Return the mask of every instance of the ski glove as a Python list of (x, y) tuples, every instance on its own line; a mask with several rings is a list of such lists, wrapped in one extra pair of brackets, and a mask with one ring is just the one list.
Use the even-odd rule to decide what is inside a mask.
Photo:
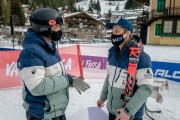
[(84, 80), (84, 79), (80, 77), (73, 76), (69, 74), (67, 74), (67, 76), (69, 80), (69, 85), (75, 86), (74, 87), (79, 93), (80, 95), (82, 92), (86, 92), (84, 91), (90, 88), (89, 84), (88, 84), (82, 80)]

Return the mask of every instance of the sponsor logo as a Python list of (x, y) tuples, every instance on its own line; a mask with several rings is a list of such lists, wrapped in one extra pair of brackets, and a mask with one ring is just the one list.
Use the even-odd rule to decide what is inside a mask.
[(18, 74), (17, 62), (13, 62), (10, 64), (6, 64), (6, 76), (10, 76), (11, 77), (15, 75), (16, 77)]
[(169, 72), (169, 70), (160, 69), (156, 69), (154, 73), (155, 73), (154, 76), (161, 77), (169, 78), (180, 79), (180, 71), (177, 71)]
[(150, 69), (147, 69), (145, 76), (144, 74), (145, 78), (152, 78), (153, 74), (152, 76), (152, 73)]
[(120, 37), (112, 39), (112, 42), (117, 42), (122, 40), (122, 37)]
[(82, 63), (85, 68), (95, 68), (100, 69), (101, 65), (101, 62), (98, 62), (90, 60), (83, 60)]
[(36, 69), (34, 69), (30, 72), (33, 74), (37, 73), (36, 72)]

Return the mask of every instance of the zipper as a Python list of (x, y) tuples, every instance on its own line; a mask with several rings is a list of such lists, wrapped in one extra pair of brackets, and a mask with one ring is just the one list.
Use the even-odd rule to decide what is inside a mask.
[(56, 114), (55, 105), (53, 105), (55, 114), (55, 118), (56, 116)]
[(121, 73), (122, 69), (122, 67), (119, 71), (119, 74), (115, 81), (115, 83), (116, 83)]
[(117, 70), (119, 60), (120, 56), (119, 58), (120, 54), (120, 50), (118, 56), (118, 58), (117, 59), (115, 72), (112, 83), (111, 89), (112, 99), (111, 97), (110, 107), (112, 111), (112, 103), (113, 97), (112, 90), (114, 83), (115, 78)]

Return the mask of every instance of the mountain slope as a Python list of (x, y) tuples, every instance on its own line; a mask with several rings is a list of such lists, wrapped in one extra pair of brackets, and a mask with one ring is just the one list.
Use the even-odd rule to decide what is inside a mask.
[[(111, 9), (111, 11), (115, 10), (116, 7), (118, 3), (118, 1), (112, 1), (98, 0), (100, 1), (101, 11), (101, 15), (105, 14), (103, 13), (108, 13), (108, 10)], [(90, 0), (86, 0), (76, 3), (76, 7), (79, 8), (77, 7), (83, 8), (84, 11), (87, 11), (89, 7), (89, 4)], [(125, 1), (119, 1), (119, 10), (123, 10), (124, 8), (124, 6), (127, 0), (123, 0)]]

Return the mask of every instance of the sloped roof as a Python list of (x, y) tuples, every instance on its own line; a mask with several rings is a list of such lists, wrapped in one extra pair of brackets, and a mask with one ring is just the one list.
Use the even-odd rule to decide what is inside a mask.
[(71, 17), (79, 14), (81, 12), (76, 12), (72, 13), (69, 14), (63, 16), (66, 18)]
[(78, 17), (83, 18), (87, 18), (91, 19), (97, 23), (103, 25), (104, 27), (104, 24), (100, 22), (96, 19), (90, 15), (85, 12), (74, 12), (76, 13), (72, 13), (65, 15), (64, 16), (65, 20), (68, 20), (66, 19), (71, 18), (75, 16)]

